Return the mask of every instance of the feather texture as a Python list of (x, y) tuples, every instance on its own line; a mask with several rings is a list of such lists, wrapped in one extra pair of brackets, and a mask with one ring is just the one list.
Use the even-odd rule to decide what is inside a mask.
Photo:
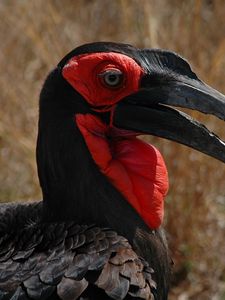
[(40, 220), (41, 208), (41, 203), (24, 205), (13, 205), (1, 212), (0, 253), (0, 299), (60, 299), (64, 300), (87, 299), (92, 299), (94, 291), (101, 294), (100, 299), (154, 299), (151, 291), (157, 287), (151, 277), (152, 270), (132, 249), (127, 240), (108, 228), (100, 228), (93, 225), (78, 225), (74, 222), (45, 223)]

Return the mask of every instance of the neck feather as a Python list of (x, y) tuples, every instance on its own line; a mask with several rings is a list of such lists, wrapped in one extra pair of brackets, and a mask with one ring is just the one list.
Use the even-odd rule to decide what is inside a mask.
[[(44, 209), (44, 219), (49, 221), (70, 220), (76, 220), (80, 223), (94, 223), (100, 226), (105, 226), (110, 227), (131, 240), (138, 228), (148, 229), (141, 218), (122, 195), (100, 171), (89, 152), (84, 140), (74, 121), (74, 117), (79, 99), (77, 98), (76, 108), (73, 108), (74, 102), (70, 101), (70, 97), (74, 97), (74, 91), (65, 81), (63, 86), (54, 71), (48, 78), (42, 91), (40, 99), (40, 108), (39, 129), (37, 145), (37, 161), (39, 178), (43, 193)], [(66, 91), (66, 96), (61, 92)], [(48, 88), (54, 86), (54, 88)]]

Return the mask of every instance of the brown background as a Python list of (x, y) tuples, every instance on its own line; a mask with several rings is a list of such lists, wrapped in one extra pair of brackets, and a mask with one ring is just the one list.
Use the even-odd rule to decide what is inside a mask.
[[(2, 202), (7, 201), (41, 199), (36, 172), (35, 153), (35, 146), (37, 131), (38, 97), (43, 81), (47, 74), (68, 51), (83, 43), (101, 40), (127, 42), (139, 47), (156, 47), (174, 50), (188, 59), (199, 77), (225, 94), (225, 1), (221, 0), (210, 1), (152, 0), (66, 0), (62, 1), (30, 0), (0, 0), (0, 7), (0, 171), (0, 198)], [(184, 300), (188, 299), (217, 300), (225, 299), (225, 244), (224, 240), (225, 218), (225, 165), (213, 159), (182, 146), (155, 138), (147, 138), (160, 149), (164, 156), (168, 167), (170, 179), (170, 192), (167, 198), (165, 226), (168, 232), (169, 243), (175, 264), (175, 277), (170, 299)], [(224, 123), (214, 118), (191, 112), (197, 118), (218, 134), (225, 139)]]

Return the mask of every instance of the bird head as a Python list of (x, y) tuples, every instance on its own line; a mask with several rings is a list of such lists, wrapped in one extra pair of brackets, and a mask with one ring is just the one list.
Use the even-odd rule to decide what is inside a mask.
[[(212, 114), (221, 119), (225, 120), (225, 96), (203, 83), (192, 70), (188, 62), (178, 55), (170, 51), (154, 49), (138, 49), (127, 44), (107, 43), (102, 42), (84, 45), (75, 49), (65, 56), (47, 79), (41, 94), (38, 151), (39, 176), (44, 193), (48, 198), (51, 182), (61, 187), (63, 181), (70, 181), (73, 186), (72, 157), (79, 147), (83, 149), (77, 157), (76, 165), (87, 151), (96, 168), (107, 180), (132, 206), (150, 228), (158, 228), (162, 222), (163, 214), (163, 201), (168, 188), (167, 171), (162, 157), (156, 148), (136, 138), (141, 134), (149, 134), (172, 140), (193, 148), (220, 160), (225, 162), (225, 143), (203, 125), (171, 106), (181, 107), (197, 110), (206, 114)], [(83, 146), (74, 143), (76, 133), (79, 137), (79, 141), (83, 140)], [(74, 152), (67, 153), (70, 143), (74, 144)], [(55, 162), (49, 155), (55, 156)], [(82, 178), (82, 167), (79, 171)], [(66, 164), (60, 165), (63, 160)], [(68, 192), (68, 186), (64, 191)], [(62, 130), (63, 126), (68, 129)]]

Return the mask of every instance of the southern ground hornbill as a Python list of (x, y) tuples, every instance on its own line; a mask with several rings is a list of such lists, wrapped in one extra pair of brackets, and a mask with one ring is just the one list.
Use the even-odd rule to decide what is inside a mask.
[(186, 61), (175, 53), (162, 50), (138, 49), (129, 45), (103, 42), (84, 45), (70, 52), (47, 77), (40, 95), (40, 112), (37, 148), (37, 158), (38, 172), (43, 195), (43, 202), (23, 204), (3, 204), (0, 209), (0, 299), (61, 299), (65, 300), (84, 299), (167, 299), (171, 266), (166, 243), (161, 226), (163, 215), (163, 203), (168, 187), (166, 167), (158, 150), (136, 137), (141, 134), (150, 134), (169, 139), (184, 144), (225, 162), (225, 143), (199, 123), (187, 115), (170, 107), (175, 106), (193, 109), (225, 119), (225, 97), (199, 80)]

